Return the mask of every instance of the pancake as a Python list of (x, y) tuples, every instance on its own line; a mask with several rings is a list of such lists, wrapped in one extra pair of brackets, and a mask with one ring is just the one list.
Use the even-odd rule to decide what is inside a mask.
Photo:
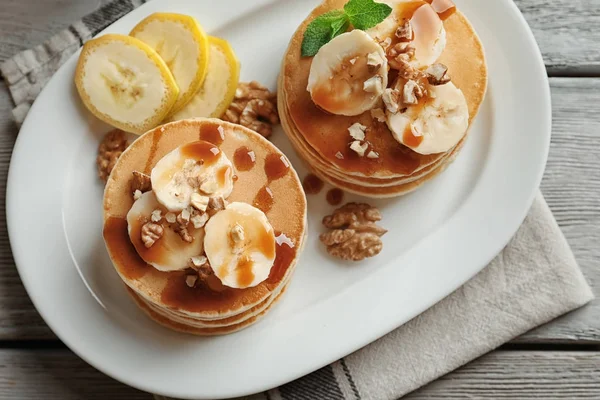
[[(346, 175), (333, 168), (326, 161), (322, 160), (312, 147), (307, 143), (293, 125), (289, 124), (289, 115), (283, 98), (279, 99), (280, 118), (281, 122), (285, 125), (288, 138), (299, 155), (301, 159), (305, 160), (310, 169), (317, 169), (337, 180), (367, 188), (372, 187), (387, 187), (396, 186), (413, 182), (422, 178), (442, 165), (454, 148), (443, 154), (440, 159), (408, 176), (393, 178), (361, 177), (354, 175)], [(466, 138), (466, 134), (456, 147), (455, 148), (462, 145)]]
[(138, 306), (152, 319), (159, 324), (169, 329), (184, 333), (193, 334), (199, 336), (211, 336), (228, 334), (233, 333), (248, 327), (262, 319), (266, 314), (281, 298), (288, 286), (284, 286), (280, 294), (274, 298), (271, 304), (264, 310), (260, 313), (242, 322), (224, 327), (202, 328), (193, 327), (175, 322), (158, 314), (148, 307), (147, 303), (142, 300), (136, 293), (130, 289), (128, 291)]
[[(292, 38), (288, 49), (284, 57), (278, 94), (286, 106), (284, 113), (289, 114), (289, 121), (283, 125), (287, 134), (291, 137), (290, 131), (296, 131), (323, 161), (345, 175), (375, 178), (390, 178), (410, 176), (443, 158), (445, 153), (429, 155), (418, 154), (396, 141), (386, 125), (373, 120), (369, 112), (355, 117), (349, 117), (329, 114), (316, 107), (306, 89), (312, 58), (302, 57), (300, 51), (304, 33), (308, 24), (319, 15), (335, 9), (341, 9), (347, 0), (326, 0), (316, 8), (300, 26)], [(448, 66), (454, 84), (463, 91), (469, 108), (470, 124), (477, 113), (485, 95), (487, 84), (487, 69), (482, 45), (471, 25), (461, 12), (457, 12), (444, 21), (447, 38), (447, 43), (444, 51), (438, 61)], [(348, 148), (349, 137), (347, 128), (358, 121), (370, 129), (368, 136), (374, 150), (379, 153), (379, 159), (368, 159), (360, 157)], [(344, 159), (338, 159), (335, 155), (340, 151)]]
[[(278, 292), (291, 274), (301, 252), (305, 238), (306, 224), (306, 201), (299, 178), (280, 151), (260, 135), (244, 127), (213, 119), (195, 119), (173, 122), (152, 130), (141, 136), (121, 155), (106, 185), (104, 200), (104, 237), (109, 255), (118, 273), (127, 286), (143, 299), (159, 308), (169, 310), (179, 315), (202, 320), (221, 320), (239, 315), (264, 302), (274, 293)], [(223, 287), (222, 291), (213, 291), (202, 285), (191, 289), (185, 283), (186, 271), (162, 272), (145, 263), (138, 255), (128, 236), (126, 216), (133, 203), (130, 188), (130, 179), (134, 170), (149, 174), (156, 163), (165, 155), (181, 145), (200, 140), (212, 141), (235, 164), (235, 151), (243, 146), (253, 150), (257, 161), (251, 169), (244, 171), (235, 168), (236, 179), (232, 194), (226, 199), (230, 202), (243, 202), (255, 205), (264, 211), (279, 238), (288, 238), (276, 246), (276, 258), (268, 279), (252, 288), (238, 289)], [(266, 199), (262, 197), (267, 186), (270, 190), (273, 198)], [(224, 137), (219, 136), (218, 126), (224, 128)]]

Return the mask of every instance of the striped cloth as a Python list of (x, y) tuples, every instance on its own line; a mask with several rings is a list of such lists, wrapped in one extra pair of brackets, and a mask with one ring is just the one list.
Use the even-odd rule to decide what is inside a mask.
[[(460, 289), (418, 317), (379, 340), (341, 360), (286, 385), (247, 398), (253, 400), (322, 400), (396, 399), (488, 352), (517, 336), (589, 302), (593, 296), (566, 242), (541, 194), (539, 193), (526, 220), (507, 248), (483, 271)], [(143, 3), (145, 0), (115, 0), (51, 38), (46, 43), (18, 54), (0, 65), (0, 69), (10, 90), (15, 106), (13, 112), (16, 122), (21, 124), (35, 98), (60, 65), (86, 41), (111, 23)], [(167, 399), (157, 395), (155, 399)]]

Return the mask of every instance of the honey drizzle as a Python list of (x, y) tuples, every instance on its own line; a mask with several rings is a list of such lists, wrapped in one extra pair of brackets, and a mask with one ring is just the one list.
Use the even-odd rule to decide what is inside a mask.
[(209, 142), (217, 146), (219, 146), (223, 143), (224, 139), (224, 135), (222, 131), (224, 132), (223, 128), (217, 124), (208, 123), (201, 125), (199, 135), (200, 140)]

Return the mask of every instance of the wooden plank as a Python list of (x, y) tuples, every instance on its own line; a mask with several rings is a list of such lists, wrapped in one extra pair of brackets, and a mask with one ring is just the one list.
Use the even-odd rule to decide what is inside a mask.
[(600, 30), (596, 29), (600, 24), (600, 0), (514, 0), (524, 15), (531, 27), (537, 40), (544, 57), (544, 61), (551, 76), (564, 76), (593, 75), (598, 76), (600, 72), (600, 52), (597, 51), (600, 40)]
[[(474, 398), (481, 399), (600, 399), (600, 352), (543, 352), (521, 351), (497, 351), (481, 358), (405, 397), (408, 400)], [(0, 350), (0, 398), (29, 399), (110, 399), (114, 398), (150, 400), (149, 395), (121, 384), (93, 369), (68, 350)]]
[(405, 397), (406, 400), (457, 399), (499, 399), (510, 400), (541, 399), (546, 400), (553, 399), (590, 400), (600, 398), (600, 352), (562, 352), (496, 351), (475, 361)]
[(44, 42), (53, 34), (58, 32), (76, 20), (98, 8), (105, 0), (56, 0), (50, 1), (28, 0), (2, 0), (2, 7), (0, 7), (0, 61), (8, 58), (20, 51)]
[(77, 400), (81, 399), (92, 400), (120, 399), (139, 400), (152, 400), (151, 395), (129, 387), (101, 373), (85, 363), (74, 354), (67, 350), (6, 350), (0, 350), (0, 398), (30, 400), (44, 399)]

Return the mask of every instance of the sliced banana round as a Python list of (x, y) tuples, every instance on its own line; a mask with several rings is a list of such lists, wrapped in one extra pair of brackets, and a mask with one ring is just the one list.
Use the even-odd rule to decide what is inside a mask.
[(315, 104), (322, 109), (333, 114), (351, 116), (359, 115), (373, 108), (380, 98), (388, 82), (388, 67), (385, 52), (381, 46), (368, 34), (360, 30), (355, 30), (338, 36), (322, 47), (312, 60), (308, 84), (308, 89)]
[(208, 50), (208, 39), (199, 23), (192, 16), (172, 13), (154, 13), (143, 20), (130, 31), (130, 36), (137, 38), (152, 47), (162, 58), (172, 73), (180, 90), (179, 96), (171, 112), (177, 111), (187, 104), (201, 86), (205, 78), (207, 70), (209, 57)]
[(207, 117), (220, 118), (233, 100), (239, 82), (240, 64), (232, 48), (228, 42), (222, 39), (213, 37), (209, 37), (209, 60), (208, 71), (203, 84), (188, 103), (180, 110), (170, 117), (172, 121), (196, 117)]
[(367, 31), (372, 37), (382, 42), (387, 41), (392, 47), (399, 41), (396, 37), (396, 33), (399, 27), (407, 21), (410, 21), (410, 31), (412, 31), (412, 40), (409, 45), (415, 48), (415, 53), (410, 62), (414, 67), (424, 67), (432, 64), (436, 62), (444, 51), (446, 44), (446, 32), (443, 22), (439, 16), (429, 3), (421, 0), (383, 0), (382, 2), (387, 4), (393, 8), (393, 12), (384, 21)]
[(275, 259), (276, 252), (274, 231), (265, 214), (260, 210), (246, 203), (234, 202), (213, 216), (206, 225), (205, 230), (204, 248), (206, 255), (215, 274), (225, 286), (242, 289), (255, 286), (267, 279), (269, 275)]
[[(160, 271), (175, 271), (188, 269), (190, 259), (203, 253), (204, 228), (196, 229), (190, 222), (186, 229), (193, 240), (189, 242), (185, 241), (177, 231), (176, 224), (167, 222), (167, 211), (157, 200), (154, 194), (151, 190), (143, 194), (133, 205), (127, 215), (129, 237), (139, 255), (144, 261)], [(144, 237), (145, 234), (153, 234), (154, 243), (150, 247), (146, 245), (148, 238)], [(157, 226), (149, 226), (143, 227), (147, 224), (154, 224)], [(162, 234), (157, 233), (162, 230)]]
[(452, 149), (466, 134), (469, 124), (469, 111), (466, 99), (462, 91), (451, 82), (440, 86), (428, 86), (428, 96), (420, 100), (419, 104), (407, 107), (405, 112), (392, 113), (387, 111), (387, 124), (395, 139), (416, 152), (424, 155), (442, 153)]
[(97, 117), (107, 123), (128, 132), (141, 134), (158, 125), (170, 111), (177, 99), (179, 91), (176, 82), (164, 61), (153, 49), (140, 40), (124, 35), (108, 34), (86, 42), (79, 58), (75, 74), (75, 84), (85, 106)]
[(192, 205), (192, 195), (196, 193), (205, 197), (219, 197), (226, 198), (230, 195), (233, 188), (233, 169), (232, 164), (228, 158), (217, 146), (205, 141), (197, 141), (179, 147), (164, 156), (151, 171), (152, 188), (156, 195), (158, 202), (172, 212), (178, 212)]

